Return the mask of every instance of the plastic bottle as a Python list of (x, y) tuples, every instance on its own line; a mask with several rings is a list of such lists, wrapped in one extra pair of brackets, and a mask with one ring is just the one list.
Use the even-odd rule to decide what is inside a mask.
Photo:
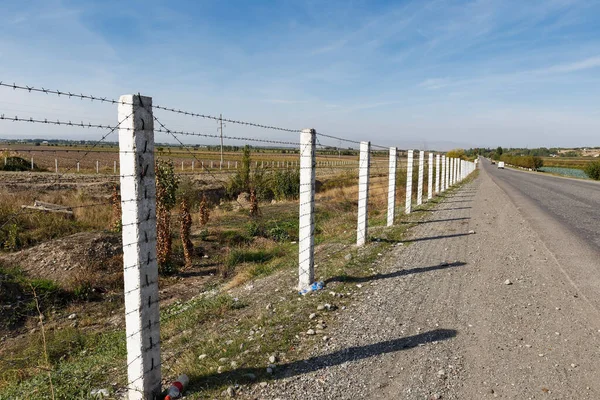
[(183, 392), (189, 381), (188, 375), (183, 374), (178, 377), (176, 381), (172, 382), (171, 386), (169, 388), (166, 396), (164, 400), (168, 400), (177, 399), (181, 397)]

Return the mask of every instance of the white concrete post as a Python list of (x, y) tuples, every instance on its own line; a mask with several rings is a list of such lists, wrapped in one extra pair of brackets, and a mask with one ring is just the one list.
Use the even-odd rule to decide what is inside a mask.
[(433, 195), (433, 161), (434, 157), (433, 153), (429, 153), (428, 162), (428, 187), (427, 198), (428, 200), (432, 199)]
[(368, 232), (368, 203), (369, 181), (370, 159), (370, 142), (366, 142), (360, 142), (359, 173), (358, 200), (358, 212), (357, 235), (357, 246), (361, 246), (366, 243)]
[(435, 171), (436, 178), (435, 183), (435, 193), (439, 193), (440, 191), (440, 155), (438, 154), (436, 154), (435, 158), (436, 162)]
[(99, 172), (99, 162), (97, 159), (96, 164), (96, 171), (98, 175)]
[(31, 170), (35, 169), (34, 168), (34, 160), (32, 156), (31, 161)]
[(230, 161), (227, 161), (227, 169), (230, 169)]
[(418, 183), (417, 198), (417, 205), (422, 205), (423, 192), (424, 170), (424, 154), (425, 154), (423, 150), (422, 150), (420, 151), (419, 152)]
[(4, 157), (4, 164), (6, 167), (7, 163), (7, 157)]
[(450, 179), (450, 162), (451, 160), (448, 156), (446, 159), (446, 189), (450, 188), (451, 184)]
[(210, 164), (210, 168), (213, 169), (213, 161), (211, 160)]
[(316, 142), (316, 133), (314, 129), (303, 129), (300, 135), (300, 188), (299, 201), (300, 205), (299, 212), (299, 277), (298, 290), (302, 290), (310, 287), (314, 280), (314, 225), (315, 227), (314, 212), (315, 183), (316, 163), (315, 165)]
[(454, 158), (453, 175), (453, 183), (455, 184), (457, 183), (458, 173), (458, 159), (456, 158)]
[(77, 162), (77, 172), (80, 172), (80, 162)]
[(191, 165), (191, 170), (194, 171), (194, 167), (195, 163), (194, 160), (192, 160)]
[(446, 156), (442, 154), (441, 159), (441, 191), (443, 192), (447, 189), (446, 170)]
[(451, 187), (453, 184), (452, 177), (454, 176), (452, 175), (453, 169), (453, 158), (449, 158), (448, 161), (449, 162), (448, 169), (448, 181), (449, 185), (447, 186)]
[(396, 187), (396, 176), (397, 154), (397, 148), (393, 147), (390, 147), (389, 152), (388, 193), (388, 201), (387, 222), (387, 226), (391, 226), (394, 224), (395, 216)]
[(457, 174), (456, 175), (457, 169), (457, 159), (455, 158), (453, 158), (452, 172), (452, 181), (453, 185), (456, 184), (456, 180)]
[(459, 159), (457, 158), (455, 158), (454, 175), (454, 182), (455, 184), (458, 183), (458, 179), (459, 175), (458, 173), (459, 167)]
[(456, 172), (457, 172), (458, 168), (457, 169), (458, 163), (458, 158), (453, 158), (452, 161), (452, 184), (455, 185), (456, 185), (456, 177), (458, 176)]
[(412, 192), (412, 186), (413, 164), (413, 150), (408, 150), (407, 155), (408, 159), (407, 160), (407, 168), (406, 189), (405, 210), (405, 214), (411, 214)]
[(55, 159), (55, 173), (58, 174), (58, 161), (59, 160)]
[(182, 161), (181, 166), (181, 170), (184, 171), (184, 161)]
[(156, 192), (154, 166), (154, 136), (151, 98), (137, 95), (126, 95), (120, 97), (118, 105), (118, 120), (122, 122), (119, 127), (119, 140), (121, 175), (120, 179), (122, 215), (123, 260), (124, 264), (124, 291), (128, 377), (128, 400), (157, 399), (161, 391), (161, 373), (159, 312), (158, 295), (158, 270), (156, 254)]

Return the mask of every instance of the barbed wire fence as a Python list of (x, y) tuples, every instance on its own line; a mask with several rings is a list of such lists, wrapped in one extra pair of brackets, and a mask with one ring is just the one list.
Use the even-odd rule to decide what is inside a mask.
[[(15, 157), (27, 157), (30, 171), (47, 171), (34, 190), (43, 197), (65, 185), (73, 189), (81, 180), (101, 179), (104, 192), (91, 198), (88, 204), (77, 204), (71, 199), (59, 205), (73, 213), (88, 209), (107, 215), (115, 205), (110, 196), (110, 187), (120, 182), (121, 244), (124, 288), (120, 297), (124, 304), (125, 330), (114, 332), (115, 350), (112, 359), (103, 364), (88, 365), (79, 361), (77, 373), (64, 371), (50, 362), (40, 362), (39, 354), (6, 360), (13, 377), (28, 376), (16, 389), (27, 390), (40, 398), (49, 398), (48, 386), (54, 391), (66, 390), (65, 379), (88, 376), (87, 382), (62, 396), (89, 396), (93, 387), (106, 385), (118, 375), (115, 393), (127, 391), (129, 399), (158, 398), (163, 388), (165, 375), (170, 378), (177, 376), (176, 361), (194, 345), (170, 348), (174, 334), (160, 325), (191, 311), (188, 306), (175, 311), (159, 312), (159, 266), (157, 251), (157, 201), (155, 163), (161, 160), (170, 162), (178, 181), (198, 180), (214, 189), (213, 203), (224, 213), (228, 212), (226, 198), (236, 205), (229, 215), (243, 214), (253, 229), (268, 229), (253, 226), (269, 219), (248, 215), (259, 200), (267, 209), (271, 200), (291, 218), (288, 231), (278, 226), (262, 234), (277, 235), (297, 244), (298, 291), (310, 290), (318, 280), (319, 269), (336, 255), (375, 240), (386, 226), (394, 225), (409, 203), (423, 204), (473, 171), (472, 163), (451, 161), (436, 154), (427, 155), (423, 152), (413, 163), (409, 159), (412, 153), (368, 142), (362, 142), (309, 129), (294, 129), (224, 118), (152, 104), (152, 98), (138, 95), (121, 96), (118, 100), (103, 97), (0, 82), (0, 87), (40, 95), (51, 95), (72, 100), (85, 100), (119, 107), (116, 124), (0, 114), (0, 123), (58, 126), (85, 132), (85, 143), (69, 150), (15, 146), (6, 157), (5, 166)], [(170, 129), (170, 116), (217, 122), (223, 121), (250, 131), (245, 134), (213, 134), (206, 130)], [(40, 214), (38, 210), (26, 208), (14, 209), (1, 215), (0, 230), (5, 247), (11, 228), (23, 223), (22, 219)], [(31, 294), (2, 306), (11, 310), (13, 318), (21, 321), (31, 314)], [(199, 140), (218, 140), (222, 138), (232, 143), (222, 164), (218, 152), (193, 142)], [(45, 308), (57, 301), (50, 292), (35, 295)], [(52, 333), (57, 348), (70, 345), (74, 340)], [(262, 138), (254, 134), (256, 130), (276, 133), (278, 139)], [(261, 186), (267, 178), (279, 183), (267, 191)], [(17, 265), (28, 256), (25, 250), (13, 259)], [(92, 139), (88, 132), (94, 130), (102, 132), (98, 139)], [(233, 183), (245, 174), (249, 180), (237, 186)], [(23, 373), (28, 368), (38, 373)], [(119, 137), (110, 136), (118, 131)]]

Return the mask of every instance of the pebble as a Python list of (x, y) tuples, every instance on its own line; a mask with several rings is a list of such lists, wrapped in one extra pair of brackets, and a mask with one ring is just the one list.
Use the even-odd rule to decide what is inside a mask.
[(316, 327), (316, 329), (321, 330), (325, 329), (324, 325), (320, 324), (317, 324)]
[(309, 329), (306, 333), (308, 335), (315, 335), (315, 331), (313, 329)]
[(273, 373), (273, 369), (269, 367), (267, 369), (266, 367), (266, 371), (268, 374), (272, 374)]
[(442, 378), (445, 377), (446, 373), (446, 372), (443, 368), (441, 371), (440, 369), (437, 373), (438, 377)]
[(74, 314), (70, 314), (68, 317), (69, 320), (72, 320), (77, 318), (77, 314), (73, 313)]
[(507, 285), (512, 285), (512, 280), (511, 282), (508, 278), (505, 282), (504, 280), (504, 284)]
[(236, 369), (238, 366), (237, 362), (236, 361), (232, 361), (230, 364), (232, 368)]
[(223, 371), (223, 366), (219, 366), (217, 369), (217, 373), (221, 374)]
[(269, 357), (269, 363), (273, 364), (273, 363), (277, 362), (277, 357), (274, 355), (273, 355)]
[(348, 254), (344, 257), (346, 261), (350, 261), (352, 258), (352, 254)]
[(224, 363), (228, 361), (228, 358), (224, 357), (222, 358), (221, 358), (217, 361), (220, 363)]
[(311, 313), (309, 316), (309, 320), (313, 320), (312, 319), (316, 318), (317, 314), (316, 316), (316, 313)]
[(324, 305), (320, 305), (318, 306), (317, 307), (317, 311), (321, 311), (325, 310), (325, 306)]
[(264, 382), (260, 382), (260, 386), (263, 387), (263, 388), (268, 386), (268, 383), (263, 381)]
[(202, 354), (198, 356), (198, 359), (201, 360), (205, 359), (207, 356), (206, 354)]
[(235, 394), (235, 389), (231, 386), (230, 385), (227, 389), (227, 395), (230, 397), (234, 397), (236, 393)]

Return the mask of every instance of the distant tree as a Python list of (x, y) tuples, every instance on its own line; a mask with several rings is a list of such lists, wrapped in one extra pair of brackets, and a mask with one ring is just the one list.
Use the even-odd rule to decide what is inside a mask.
[(595, 161), (590, 163), (589, 163), (585, 166), (584, 170), (587, 175), (592, 179), (596, 180), (600, 180), (600, 161)]

